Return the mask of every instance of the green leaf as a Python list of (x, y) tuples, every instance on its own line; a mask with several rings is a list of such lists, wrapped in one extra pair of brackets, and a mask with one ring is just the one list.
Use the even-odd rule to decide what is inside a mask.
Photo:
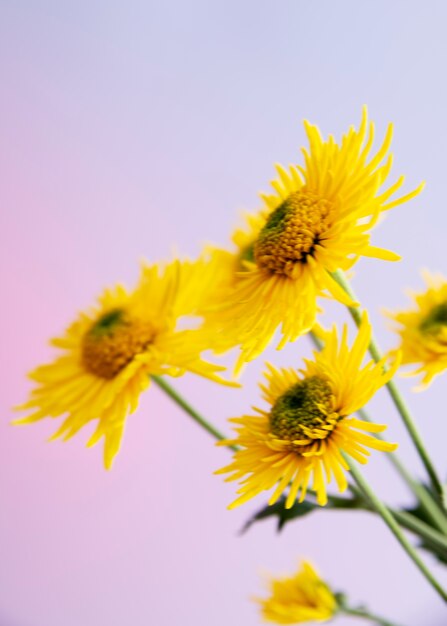
[(283, 496), (278, 502), (271, 506), (267, 505), (260, 510), (251, 518), (247, 522), (242, 529), (241, 533), (245, 532), (255, 523), (271, 517), (277, 518), (277, 531), (280, 532), (286, 524), (295, 519), (303, 517), (316, 510), (341, 509), (360, 509), (365, 510), (364, 502), (359, 498), (355, 497), (349, 498), (333, 496), (328, 496), (328, 503), (324, 508), (311, 500), (307, 499), (300, 503), (296, 502), (290, 509), (285, 509), (285, 504), (286, 498)]
[[(419, 547), (429, 552), (436, 557), (439, 561), (445, 565), (447, 565), (447, 554), (445, 549), (434, 543), (425, 539), (419, 544)], [(437, 529), (429, 515), (428, 516), (423, 506), (419, 502), (415, 506), (403, 509), (404, 511), (421, 520), (431, 527)], [(438, 494), (433, 491), (430, 486), (420, 482), (420, 486), (439, 502), (440, 502)]]
[(425, 539), (420, 542), (419, 547), (429, 552), (436, 557), (437, 560), (444, 565), (447, 565), (447, 554), (446, 550), (434, 543), (425, 540)]
[[(415, 506), (408, 508), (403, 509), (407, 512), (423, 521), (429, 525), (433, 527), (433, 523), (430, 517), (426, 512), (425, 508), (418, 502)], [(432, 490), (431, 487), (423, 483), (419, 483), (419, 486), (423, 489), (433, 498), (440, 504), (440, 501), (437, 493)]]
[(278, 502), (271, 506), (267, 505), (257, 512), (253, 517), (248, 520), (242, 529), (241, 533), (245, 532), (256, 522), (272, 517), (277, 519), (277, 531), (280, 532), (287, 523), (292, 520), (307, 515), (316, 509), (320, 509), (322, 508), (318, 505), (306, 500), (301, 503), (296, 502), (290, 509), (285, 509), (285, 498), (283, 497)]

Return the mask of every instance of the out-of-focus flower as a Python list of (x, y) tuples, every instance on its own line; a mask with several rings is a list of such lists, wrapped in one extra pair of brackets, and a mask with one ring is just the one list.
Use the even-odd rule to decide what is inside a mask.
[(414, 364), (419, 366), (410, 375), (422, 375), (422, 384), (419, 390), (427, 387), (437, 375), (443, 372), (447, 367), (447, 279), (440, 274), (434, 275), (425, 272), (424, 277), (427, 284), (427, 289), (420, 293), (412, 293), (415, 306), (413, 309), (389, 314), (399, 325), (396, 331), (400, 337), (400, 343), (399, 347), (402, 357), (401, 365)]
[(400, 259), (395, 253), (370, 245), (370, 231), (383, 212), (411, 199), (421, 191), (422, 185), (407, 195), (391, 200), (393, 194), (402, 186), (404, 178), (400, 178), (386, 190), (379, 191), (391, 172), (392, 156), (389, 152), (392, 136), (392, 125), (388, 129), (383, 144), (375, 155), (371, 155), (375, 126), (368, 122), (365, 108), (359, 131), (351, 127), (338, 145), (332, 135), (324, 142), (317, 127), (305, 122), (305, 127), (309, 142), (309, 150), (303, 149), (305, 166), (277, 167), (279, 178), (271, 183), (275, 193), (262, 195), (268, 216), (250, 247), (250, 259), (238, 276), (232, 295), (221, 305), (221, 314), (226, 326), (234, 322), (242, 334), (240, 362), (247, 361), (257, 357), (270, 341), (276, 329), (281, 326), (282, 337), (279, 348), (311, 329), (314, 323), (317, 309), (317, 295), (328, 294), (343, 303), (353, 304), (330, 274), (338, 270), (349, 270), (361, 255), (391, 261)]
[(229, 507), (233, 508), (244, 503), (264, 491), (276, 487), (268, 503), (273, 505), (289, 487), (286, 507), (291, 508), (299, 495), (299, 501), (304, 500), (308, 487), (315, 491), (319, 504), (325, 505), (327, 501), (326, 485), (333, 476), (341, 493), (348, 487), (345, 472), (349, 469), (342, 452), (365, 464), (370, 453), (368, 448), (389, 452), (393, 451), (398, 445), (384, 442), (368, 434), (382, 432), (386, 426), (363, 421), (350, 416), (367, 404), (377, 390), (389, 381), (398, 367), (398, 362), (388, 371), (384, 370), (385, 358), (377, 363), (371, 361), (362, 366), (371, 336), (371, 327), (365, 314), (351, 350), (347, 342), (347, 329), (345, 325), (340, 341), (335, 326), (325, 337), (325, 344), (321, 352), (315, 352), (313, 360), (305, 360), (305, 368), (299, 371), (292, 369), (277, 369), (270, 365), (265, 373), (266, 383), (261, 385), (264, 398), (270, 405), (269, 410), (255, 408), (256, 414), (230, 420), (237, 425), (235, 438), (226, 442), (241, 447), (234, 455), (232, 462), (216, 473), (229, 473), (228, 481), (238, 480), (242, 485), (238, 491), (239, 496)]
[(228, 312), (222, 313), (222, 305), (228, 302), (239, 282), (241, 274), (256, 267), (254, 263), (253, 250), (254, 243), (266, 221), (266, 214), (261, 212), (254, 214), (247, 213), (243, 216), (245, 224), (234, 231), (232, 238), (234, 248), (230, 250), (210, 245), (206, 246), (200, 259), (195, 262), (193, 271), (200, 279), (202, 287), (202, 299), (196, 311), (204, 320), (203, 329), (210, 332), (212, 339), (210, 347), (214, 352), (222, 352), (239, 345), (243, 339), (243, 324)]
[(29, 411), (29, 415), (15, 423), (31, 423), (47, 417), (64, 418), (60, 427), (52, 438), (70, 438), (92, 420), (98, 420), (97, 428), (88, 442), (89, 447), (105, 437), (104, 463), (109, 469), (119, 449), (127, 416), (136, 409), (141, 392), (150, 385), (150, 375), (168, 375), (177, 376), (190, 372), (224, 383), (217, 373), (225, 369), (202, 360), (199, 355), (209, 346), (209, 337), (199, 330), (178, 330), (178, 320), (194, 311), (201, 294), (201, 286), (192, 263), (175, 261), (163, 267), (158, 265), (143, 266), (138, 287), (130, 293), (121, 285), (105, 291), (99, 299), (97, 306), (79, 316), (62, 337), (53, 339), (51, 343), (62, 351), (61, 355), (49, 364), (38, 367), (28, 375), (36, 384), (27, 402), (17, 409)]
[(261, 606), (262, 615), (265, 621), (280, 624), (295, 624), (315, 622), (324, 622), (329, 620), (336, 614), (338, 607), (336, 597), (326, 582), (322, 580), (310, 563), (303, 562), (299, 570), (294, 576), (271, 580), (271, 591), (269, 597), (262, 599), (257, 599)]

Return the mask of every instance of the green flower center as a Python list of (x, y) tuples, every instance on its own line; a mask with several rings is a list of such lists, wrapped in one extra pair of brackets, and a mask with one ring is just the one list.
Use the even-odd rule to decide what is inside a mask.
[(293, 278), (296, 264), (305, 263), (308, 255), (314, 255), (315, 247), (324, 240), (324, 236), (331, 224), (333, 209), (332, 203), (309, 192), (298, 191), (293, 193), (276, 209), (272, 212), (260, 233), (254, 247), (254, 256), (258, 267), (273, 273), (282, 274)]
[(325, 439), (333, 430), (340, 416), (334, 410), (334, 395), (328, 382), (317, 376), (312, 376), (297, 383), (277, 399), (270, 412), (270, 432), (280, 439), (290, 441), (291, 443), (308, 439)]
[(114, 309), (101, 316), (91, 327), (85, 335), (82, 342), (81, 357), (83, 365), (87, 371), (101, 378), (112, 379), (139, 354), (145, 352), (153, 339), (154, 334), (153, 329), (149, 324), (133, 318), (121, 309)]
[(424, 333), (431, 333), (435, 334), (440, 331), (443, 327), (447, 326), (447, 302), (438, 305), (434, 307), (421, 323), (419, 329)]

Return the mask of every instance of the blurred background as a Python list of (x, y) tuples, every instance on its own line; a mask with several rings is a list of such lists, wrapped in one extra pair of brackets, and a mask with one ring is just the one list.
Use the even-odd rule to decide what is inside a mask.
[[(0, 136), (1, 332), (0, 513), (0, 626), (99, 626), (256, 625), (261, 622), (250, 596), (263, 592), (262, 572), (292, 573), (300, 557), (311, 558), (334, 587), (406, 626), (441, 626), (447, 622), (447, 611), (380, 521), (367, 513), (321, 512), (289, 526), (279, 537), (271, 521), (262, 522), (242, 537), (238, 534), (246, 518), (266, 502), (262, 497), (233, 512), (226, 511), (235, 487), (212, 474), (229, 456), (155, 388), (143, 396), (138, 412), (129, 419), (123, 447), (111, 473), (102, 468), (102, 446), (86, 450), (87, 431), (66, 443), (46, 443), (57, 424), (49, 420), (24, 428), (11, 427), (12, 406), (23, 401), (30, 387), (24, 373), (53, 354), (46, 339), (60, 333), (80, 309), (89, 306), (102, 288), (119, 280), (134, 283), (140, 259), (170, 259), (175, 252), (195, 256), (206, 241), (227, 245), (240, 211), (259, 207), (258, 192), (268, 188), (275, 162), (296, 162), (305, 139), (301, 120), (306, 117), (337, 137), (360, 118), (362, 104), (367, 103), (381, 138), (389, 120), (396, 123), (394, 177), (405, 172), (408, 191), (425, 178), (428, 187), (419, 198), (391, 212), (373, 235), (373, 244), (398, 251), (404, 259), (396, 264), (364, 259), (356, 267), (355, 288), (370, 310), (383, 346), (395, 345), (380, 310), (407, 306), (404, 288), (421, 288), (420, 268), (446, 271), (446, 187), (447, 91), (445, 82), (447, 5), (441, 1), (269, 1), (181, 2), (0, 0)], [(221, 388), (189, 375), (176, 383), (198, 409), (226, 431), (226, 418), (242, 414), (258, 401), (257, 385), (263, 365), (261, 359), (245, 370), (243, 391)], [(444, 375), (424, 394), (411, 394), (412, 382), (404, 381), (423, 435), (440, 469), (445, 474), (446, 403)], [(389, 440), (400, 442), (401, 453), (419, 476), (424, 475), (386, 393), (379, 393), (370, 407), (377, 421), (389, 423)], [(368, 478), (390, 504), (411, 503), (411, 499), (378, 453), (365, 470)], [(305, 338), (281, 352), (266, 355), (279, 364), (298, 365), (311, 348)], [(328, 308), (339, 322), (347, 317), (341, 306)], [(446, 571), (438, 575), (447, 584)]]

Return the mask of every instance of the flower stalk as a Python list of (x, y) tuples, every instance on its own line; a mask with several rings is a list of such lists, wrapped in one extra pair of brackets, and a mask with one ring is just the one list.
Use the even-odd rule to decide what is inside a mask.
[(359, 470), (356, 465), (347, 455), (343, 454), (344, 459), (348, 464), (353, 478), (360, 489), (370, 501), (375, 510), (381, 517), (392, 533), (427, 580), (445, 602), (447, 602), (447, 593), (436, 579), (432, 573), (421, 558), (416, 550), (407, 539), (390, 511), (377, 496)]
[(357, 609), (353, 608), (345, 607), (340, 610), (341, 614), (354, 617), (359, 617), (374, 623), (378, 626), (398, 626), (397, 624), (381, 617), (371, 613), (365, 609), (359, 608)]
[[(224, 441), (228, 438), (216, 428), (193, 408), (163, 377), (152, 375), (151, 378), (154, 383), (160, 388), (179, 406), (195, 421), (218, 441)], [(231, 445), (226, 446), (234, 452), (238, 450), (237, 446)]]
[[(412, 513), (406, 510), (395, 509), (387, 507), (389, 511), (402, 528), (406, 529), (425, 541), (425, 547), (438, 554), (447, 555), (447, 537)], [(373, 505), (364, 492), (355, 485), (350, 484), (349, 489), (353, 496), (353, 501), (358, 502), (357, 506), (352, 508), (356, 508), (370, 512), (377, 513)], [(350, 501), (343, 498), (338, 498), (334, 508), (350, 508)], [(345, 505), (343, 505), (343, 500), (346, 500)], [(333, 495), (330, 500), (332, 504)]]
[(440, 550), (445, 554), (447, 554), (447, 539), (444, 535), (437, 531), (417, 517), (408, 512), (395, 509), (389, 509), (391, 513), (402, 527), (417, 535), (425, 540), (429, 544)]
[[(393, 402), (397, 409), (412, 440), (430, 479), (433, 489), (440, 497), (443, 504), (445, 499), (444, 489), (420, 435), (418, 431), (411, 413), (394, 380), (391, 379), (386, 385)], [(353, 301), (358, 301), (347, 278), (343, 271), (337, 269), (332, 275), (341, 288), (346, 292)], [(383, 358), (380, 349), (373, 335), (369, 347), (369, 351), (373, 359), (378, 362)], [(354, 321), (359, 328), (362, 317), (362, 311), (360, 307), (352, 307), (347, 307)]]

